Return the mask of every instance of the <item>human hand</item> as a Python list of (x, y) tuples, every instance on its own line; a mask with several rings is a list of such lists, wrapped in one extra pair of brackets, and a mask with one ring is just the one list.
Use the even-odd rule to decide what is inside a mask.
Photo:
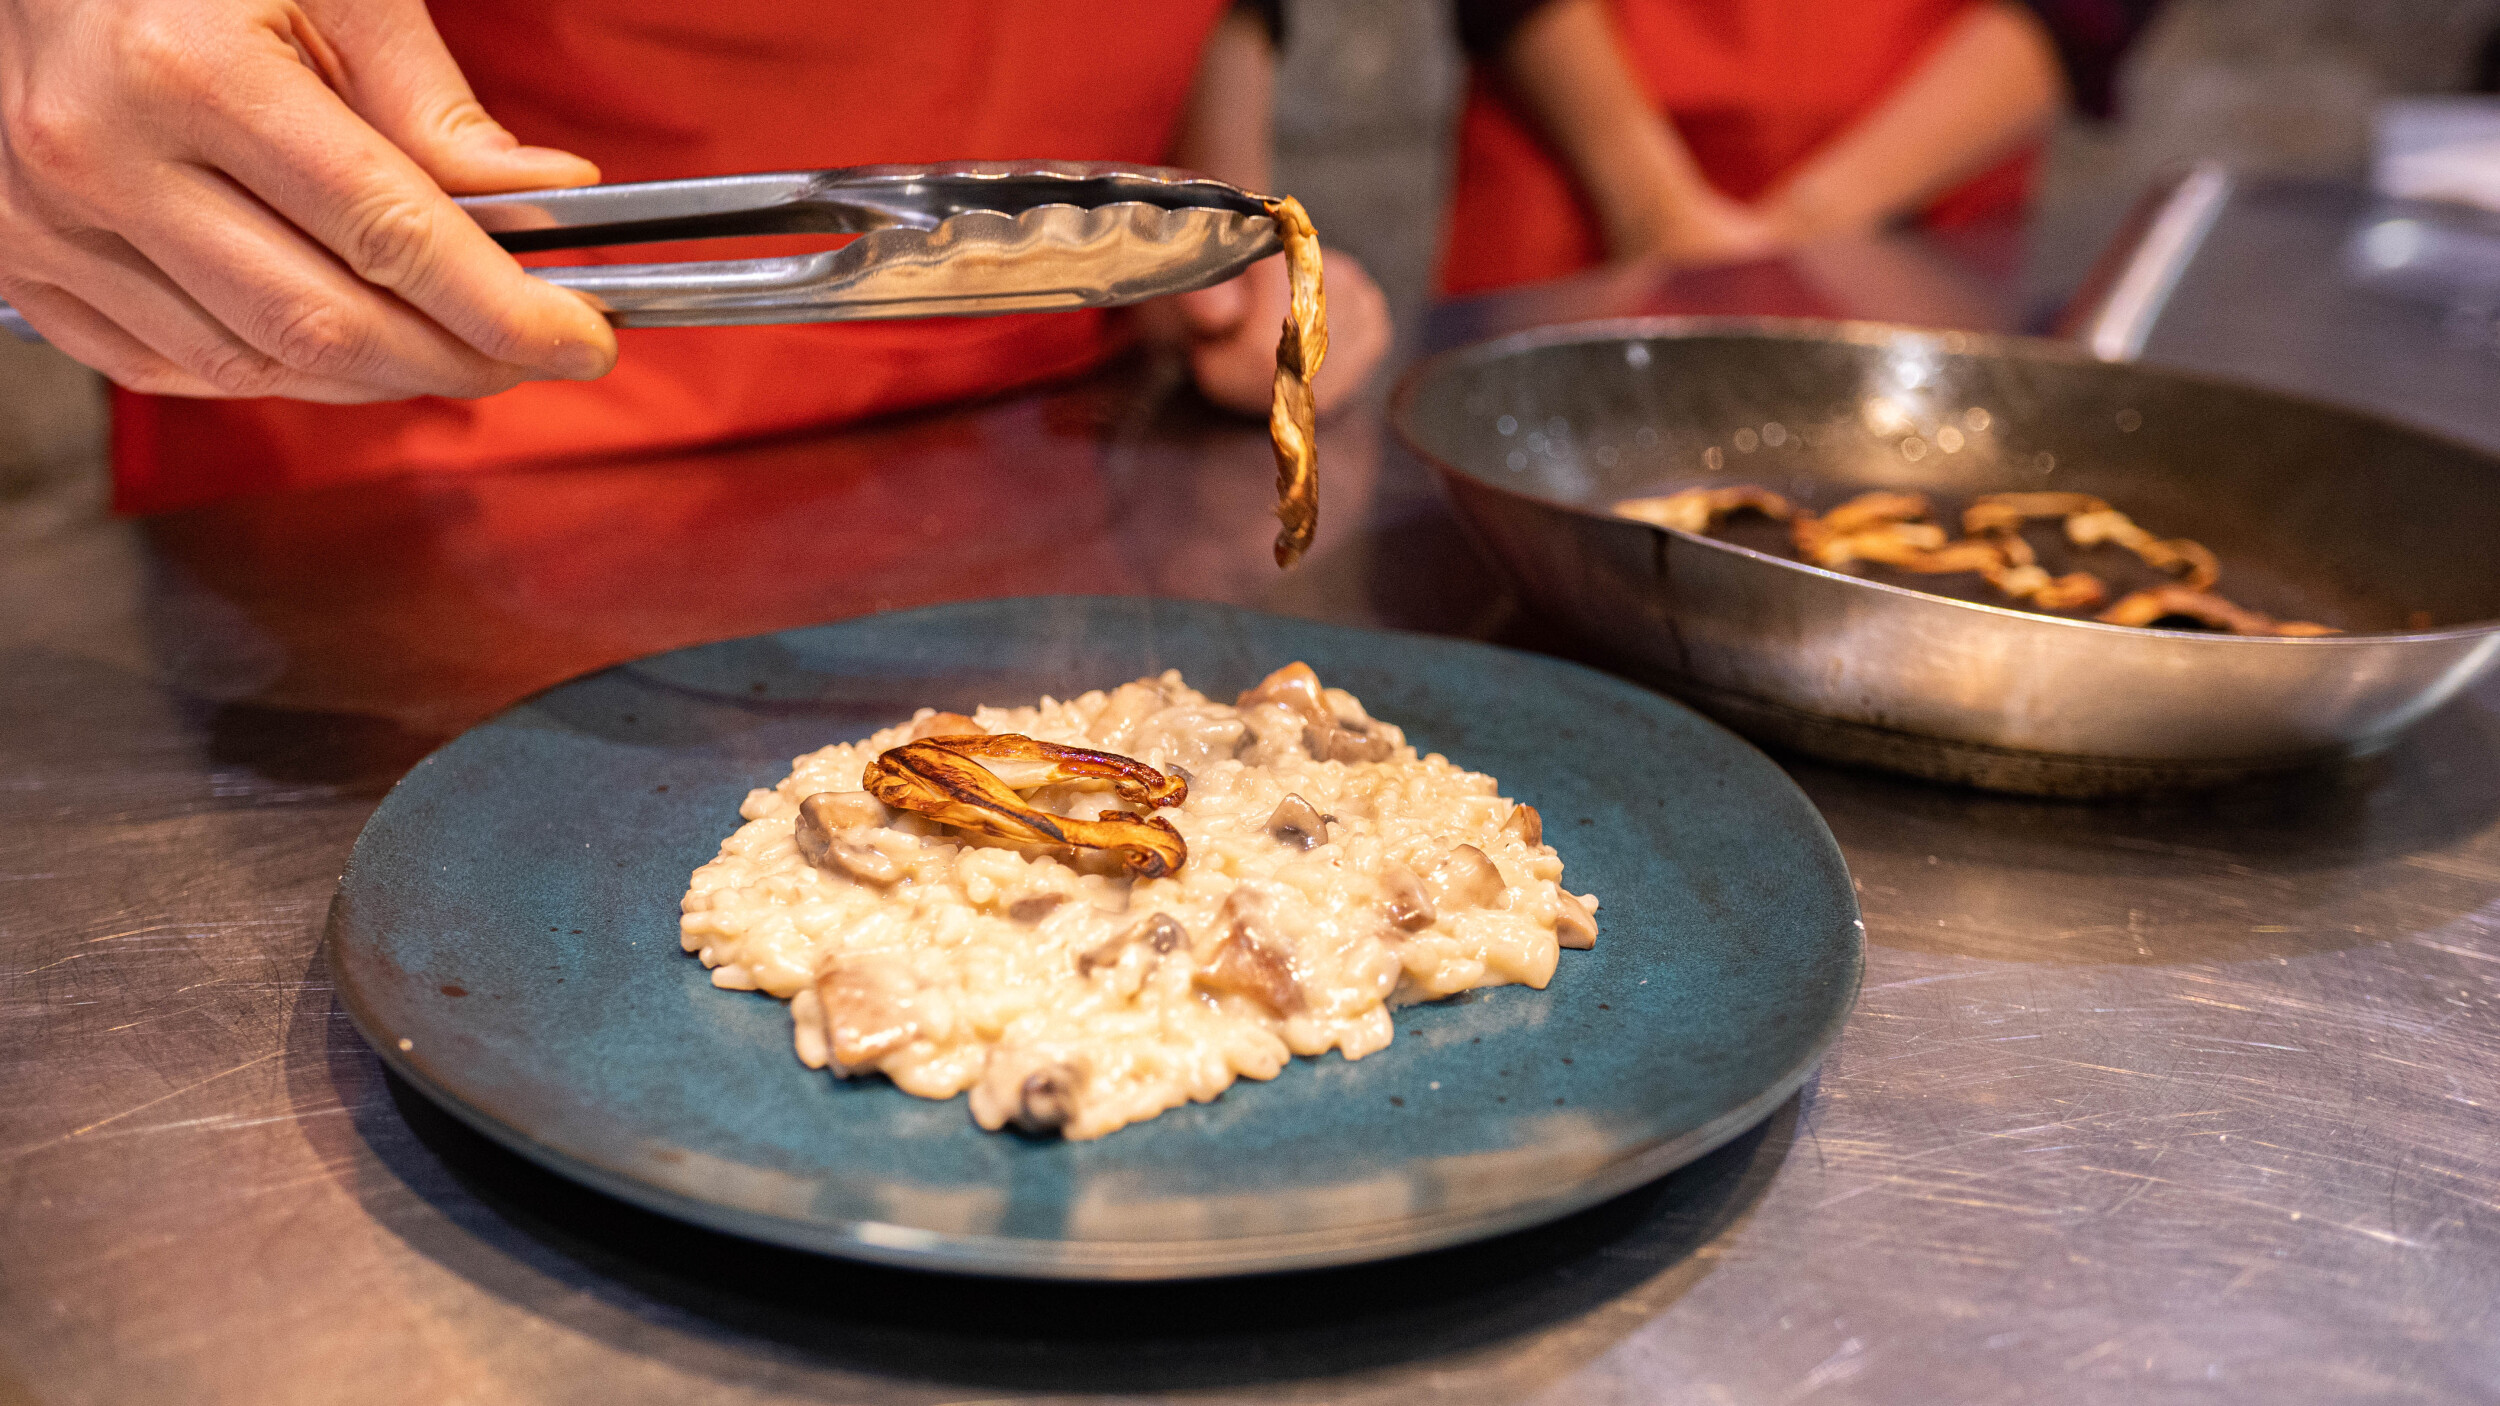
[(614, 332), (585, 301), (525, 274), (446, 195), (595, 183), (597, 169), (569, 153), (521, 146), (481, 109), (418, 0), (15, 0), (0, 6), (0, 292), (53, 344), (134, 391), (201, 396), (284, 396), (331, 402), (489, 394), (530, 378), (593, 379), (614, 363)]
[(1703, 184), (1694, 189), (1648, 200), (1608, 222), (1605, 232), (1609, 256), (1617, 260), (1662, 258), (1680, 266), (1699, 267), (1737, 263), (1774, 257), (1795, 246), (1796, 237), (1776, 210), (1745, 205)]
[[(1282, 255), (1263, 260), (1231, 281), (1174, 298), (1183, 333), (1189, 341), (1192, 370), (1200, 391), (1212, 402), (1242, 414), (1266, 415), (1272, 394), (1277, 344), (1291, 299)], [(1315, 405), (1324, 416), (1359, 394), (1390, 349), (1394, 332), (1385, 296), (1354, 256), (1334, 249), (1324, 251), (1324, 289), (1328, 305), (1329, 348), (1313, 386)]]

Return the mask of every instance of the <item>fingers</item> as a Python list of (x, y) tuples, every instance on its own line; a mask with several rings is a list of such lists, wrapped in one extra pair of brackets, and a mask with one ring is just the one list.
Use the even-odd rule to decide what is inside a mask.
[[(346, 404), (384, 398), (396, 393), (352, 381), (308, 375), (255, 348), (228, 329), (123, 239), (91, 230), (82, 235), (47, 239), (35, 254), (57, 282), (12, 281), (7, 294), (57, 346), (126, 387), (152, 393), (224, 397), (282, 394), (304, 399)], [(504, 368), (499, 388), (522, 379), (518, 368)]]
[(1282, 282), (1281, 258), (1271, 258), (1254, 265), (1251, 270), (1217, 285), (1180, 295), (1172, 300), (1179, 311), (1183, 325), (1189, 335), (1199, 339), (1217, 338), (1233, 332), (1245, 321), (1252, 299), (1248, 284), (1253, 278), (1270, 276)]
[(218, 394), (214, 388), (146, 345), (77, 297), (51, 285), (12, 281), (0, 284), (0, 292), (52, 346), (85, 365), (94, 368), (124, 388), (157, 394), (207, 396)]
[(524, 151), (484, 118), (415, 0), (326, 0), (353, 23), (322, 29), (324, 0), (265, 7), (98, 0), (87, 23), (60, 7), (0, 8), (0, 78), (20, 96), (0, 117), (0, 258), (40, 325), (127, 385), (192, 394), (283, 395), (330, 401), (491, 393), (532, 377), (601, 375), (615, 357), (614, 333), (586, 302), (529, 276), (462, 213), (421, 165), (353, 111), (329, 83), (362, 92), (397, 132), (459, 183), (522, 186), (592, 178), (588, 165), (558, 153)]
[(360, 3), (319, 7), (322, 24), (343, 60), (331, 84), (349, 107), (449, 193), (473, 194), (594, 184), (599, 180), (598, 167), (566, 151), (523, 145), (484, 110), (421, 5)]
[(242, 345), (275, 365), (264, 386), (253, 390), (251, 374), (224, 371), (217, 363), (186, 362), (213, 380), (235, 382), (228, 394), (307, 394), (295, 382), (348, 382), (370, 387), (369, 400), (429, 394), (464, 396), (488, 395), (545, 368), (516, 365), (480, 350), (387, 292), (368, 285), (264, 205), (215, 172), (177, 164), (160, 168), (128, 234), (133, 248)]
[[(367, 374), (367, 368), (396, 365), (440, 393), (470, 394), (445, 357), (474, 379), (488, 376), (488, 362), (520, 366), (531, 374), (584, 380), (604, 373), (615, 359), (614, 333), (593, 309), (571, 294), (531, 277), (455, 206), (410, 157), (357, 117), (308, 67), (287, 63), (255, 66), (221, 86), (195, 136), (205, 159), (342, 262), (350, 279), (325, 278), (298, 256), (284, 226), (193, 182), (192, 203), (221, 217), (215, 226), (149, 221), (156, 240), (133, 240), (208, 307), (264, 349), (295, 363), (291, 351), (256, 334), (273, 322), (282, 331), (310, 318), (312, 331), (294, 335), (322, 374)], [(423, 318), (353, 283), (358, 280), (395, 294)], [(428, 319), (469, 352), (427, 334)], [(315, 294), (329, 293), (329, 311), (314, 307)], [(277, 289), (254, 299), (253, 288)]]
[[(1272, 394), (1277, 339), (1290, 299), (1280, 258), (1262, 262), (1227, 286), (1241, 290), (1242, 314), (1216, 335), (1202, 339), (1191, 350), (1192, 373), (1202, 394), (1217, 405), (1244, 415), (1265, 415)], [(1314, 383), (1314, 399), (1324, 415), (1358, 398), (1392, 347), (1393, 327), (1385, 295), (1353, 256), (1332, 248), (1325, 253), (1325, 281), (1330, 327), (1330, 350)]]
[(1192, 372), (1201, 393), (1220, 407), (1245, 415), (1265, 415), (1273, 389), (1275, 345), (1290, 301), (1282, 255), (1259, 261), (1235, 279), (1203, 293), (1228, 293), (1230, 305), (1216, 310), (1230, 315), (1209, 318), (1204, 332), (1197, 332), (1191, 355)]
[(1331, 414), (1359, 398), (1392, 348), (1395, 329), (1385, 294), (1353, 255), (1330, 249), (1325, 256), (1325, 280), (1330, 316), (1329, 352), (1313, 382), (1315, 404), (1322, 415)]

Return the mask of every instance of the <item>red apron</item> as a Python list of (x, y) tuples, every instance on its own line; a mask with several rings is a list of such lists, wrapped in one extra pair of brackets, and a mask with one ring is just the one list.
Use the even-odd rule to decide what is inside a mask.
[[(1654, 109), (1669, 116), (1711, 183), (1741, 201), (1755, 198), (1890, 93), (1952, 22), (1976, 0), (1607, 0), (1611, 18)], [(1605, 261), (1601, 228), (1571, 174), (1479, 65), (1461, 120), (1458, 163), (1439, 272), (1441, 290), (1457, 294), (1558, 277)], [(1949, 193), (1926, 212), (1931, 223), (1949, 224), (2020, 208), (2029, 182), (2027, 153)]]
[[(487, 109), (525, 142), (568, 149), (595, 161), (610, 182), (871, 163), (1040, 157), (1154, 162), (1167, 159), (1202, 46), (1226, 0), (1091, 0), (1084, 5), (935, 0), (899, 5), (800, 0), (435, 0), (434, 19)], [(115, 505), (124, 512), (154, 512), (233, 495), (405, 473), (441, 473), (695, 447), (783, 434), (997, 391), (1081, 371), (1116, 349), (1116, 326), (1099, 311), (1013, 317), (621, 332), (617, 369), (596, 383), (532, 383), (484, 400), (423, 399), (350, 408), (277, 400), (209, 401), (115, 393)], [(726, 255), (720, 244), (621, 248), (596, 255), (612, 262)]]

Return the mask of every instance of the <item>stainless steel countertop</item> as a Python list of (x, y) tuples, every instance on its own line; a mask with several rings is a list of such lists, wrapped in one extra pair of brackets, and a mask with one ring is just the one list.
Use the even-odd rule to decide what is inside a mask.
[[(1755, 1133), (1656, 1186), (1552, 1227), (1414, 1261), (1294, 1278), (1146, 1289), (1032, 1288), (883, 1271), (768, 1250), (675, 1225), (574, 1188), (485, 1143), (383, 1076), (335, 1003), (317, 943), (340, 863), (383, 788), (430, 745), (530, 688), (642, 651), (932, 599), (1049, 590), (1155, 591), (1230, 599), (1298, 614), (1541, 642), (1470, 556), (1415, 467), (1381, 447), (1376, 415), (1327, 427), (1327, 516), (1310, 562), (1286, 577), (1266, 565), (1268, 456), (1257, 428), (1215, 422), (1162, 366), (1134, 363), (1081, 386), (849, 434), (658, 463), (327, 491), (67, 532), (0, 564), (0, 1402), (1011, 1401), (1636, 1402), (2492, 1401), (2500, 1385), (2500, 690), (2468, 697), (2353, 773), (2196, 801), (2100, 807), (2007, 800), (1798, 765), (1861, 881), (1871, 944), (1863, 1001), (1817, 1081)], [(1451, 311), (1440, 335), (1574, 312), (1783, 309), (2003, 326), (2004, 244), (1829, 248), (1784, 267), (1664, 281), (1640, 270)]]

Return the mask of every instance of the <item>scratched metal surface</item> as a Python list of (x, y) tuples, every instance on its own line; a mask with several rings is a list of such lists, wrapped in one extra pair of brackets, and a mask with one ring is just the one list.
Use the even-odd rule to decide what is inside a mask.
[[(2500, 1390), (2500, 693), (2469, 697), (2357, 772), (2199, 802), (2102, 808), (2002, 800), (1801, 766), (1861, 881), (1871, 940), (1864, 1000), (1817, 1082), (1754, 1134), (1661, 1184), (1551, 1228), (1421, 1260), (1280, 1280), (1153, 1290), (1034, 1288), (914, 1276), (761, 1249), (661, 1221), (539, 1174), (388, 1083), (344, 1021), (316, 950), (325, 905), (352, 838), (384, 786), (429, 745), (518, 694), (586, 667), (688, 641), (948, 596), (1077, 589), (1185, 592), (1306, 614), (1539, 642), (1469, 558), (1419, 477), (1359, 419), (1331, 430), (1330, 515), (1311, 564), (1281, 579), (1264, 565), (1266, 452), (1255, 430), (1210, 424), (1159, 369), (1132, 367), (1081, 388), (831, 439), (657, 465), (345, 491), (69, 532), (0, 560), (0, 1354), (0, 1403), (1005, 1401), (1644, 1402), (2490, 1401)], [(1784, 272), (1659, 282), (1631, 275), (1456, 317), (1451, 326), (1583, 311), (1795, 309), (1999, 321), (2003, 263), (1894, 246), (1823, 252)], [(934, 482), (978, 530), (957, 534), (916, 490)]]

